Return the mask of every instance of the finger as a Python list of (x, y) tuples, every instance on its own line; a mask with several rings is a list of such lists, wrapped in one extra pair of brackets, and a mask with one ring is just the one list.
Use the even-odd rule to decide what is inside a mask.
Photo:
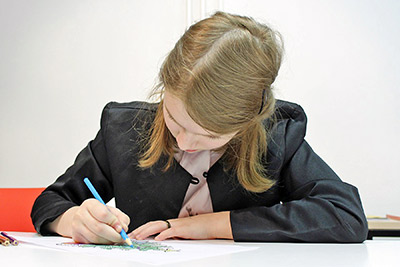
[(111, 212), (116, 216), (121, 224), (123, 229), (126, 231), (128, 231), (128, 226), (130, 223), (130, 219), (128, 215), (123, 212), (119, 209), (114, 207), (108, 207)]
[(82, 214), (78, 214), (78, 216), (76, 216), (76, 221), (75, 219), (72, 223), (72, 237), (75, 242), (82, 243), (103, 243), (107, 244), (112, 242), (97, 235), (91, 231), (87, 227), (83, 222), (82, 218), (86, 217)]
[(77, 233), (73, 232), (72, 235), (72, 240), (73, 238), (74, 242), (78, 243), (82, 243), (86, 244), (91, 242), (80, 233)]
[(72, 237), (75, 242), (82, 243), (105, 244), (111, 244), (116, 243), (109, 240), (103, 238), (90, 231), (88, 228), (86, 228), (77, 233), (73, 233)]
[(161, 232), (160, 233), (160, 234), (155, 237), (154, 240), (158, 241), (162, 241), (167, 239), (176, 237), (176, 231), (174, 229), (170, 228)]
[(141, 226), (135, 230), (131, 233), (136, 239), (141, 240), (145, 239), (150, 236), (161, 232), (167, 229), (167, 225), (166, 225), (165, 221), (152, 221), (154, 222), (149, 222), (144, 225)]
[(179, 237), (181, 236), (177, 236), (178, 231), (179, 232), (177, 227), (172, 227), (172, 224), (170, 220), (168, 225), (167, 223), (167, 229), (161, 232), (154, 238), (157, 241), (162, 241), (169, 238)]
[(86, 230), (84, 229), (85, 227), (81, 221), (79, 220), (79, 216), (76, 214), (74, 217), (74, 219), (71, 224), (72, 231), (71, 236), (74, 241), (78, 243), (90, 243), (90, 241), (81, 233)]
[[(84, 235), (90, 242), (99, 243), (110, 243), (121, 242), (122, 238), (115, 228), (101, 220), (99, 220), (95, 217), (97, 216), (103, 219), (108, 215), (102, 214), (97, 210), (86, 209), (81, 214), (82, 218), (81, 220), (82, 224), (86, 227), (88, 231), (82, 230)], [(106, 210), (107, 213), (112, 213), (107, 210)], [(103, 206), (105, 209), (104, 205)]]
[(93, 218), (94, 218), (98, 221), (108, 225), (115, 229), (119, 234), (122, 230), (122, 226), (117, 216), (114, 215), (106, 206), (99, 203), (99, 205), (97, 205), (90, 209), (88, 209)]

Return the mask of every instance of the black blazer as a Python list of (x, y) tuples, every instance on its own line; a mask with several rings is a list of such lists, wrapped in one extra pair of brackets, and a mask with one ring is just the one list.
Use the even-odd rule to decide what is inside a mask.
[[(277, 101), (276, 115), (277, 119), (273, 124), (270, 120), (265, 122), (266, 127), (272, 127), (272, 132), (265, 161), (270, 176), (277, 180), (276, 185), (264, 193), (252, 193), (243, 189), (232, 171), (224, 172), (222, 159), (215, 163), (208, 172), (207, 180), (211, 196), (214, 211), (230, 211), (230, 216), (233, 236), (235, 241), (281, 241), (304, 242), (363, 242), (367, 235), (367, 224), (357, 189), (353, 186), (343, 182), (311, 148), (304, 139), (306, 128), (306, 116), (301, 107), (289, 102)], [(109, 103), (102, 112), (101, 128), (96, 137), (79, 153), (74, 164), (38, 197), (32, 209), (31, 217), (37, 231), (44, 235), (55, 234), (48, 231), (46, 224), (54, 220), (68, 209), (81, 203), (92, 195), (82, 180), (88, 176), (106, 203), (115, 196), (116, 206), (128, 215), (131, 219), (129, 231), (149, 221), (176, 218), (181, 208), (185, 194), (192, 178), (177, 162), (166, 172), (160, 171), (166, 161), (165, 156), (151, 169), (142, 170), (138, 166), (138, 159), (141, 149), (141, 141), (144, 133), (148, 132), (158, 105), (142, 102)]]

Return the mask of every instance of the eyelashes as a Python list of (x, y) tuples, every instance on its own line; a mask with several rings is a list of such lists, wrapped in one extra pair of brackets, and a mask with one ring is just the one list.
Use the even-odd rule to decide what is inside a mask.
[(175, 122), (173, 118), (171, 116), (168, 111), (166, 113), (169, 119), (170, 119)]
[[(168, 109), (166, 113), (168, 118), (174, 123), (180, 127), (181, 127), (170, 114), (168, 111)], [(204, 136), (207, 138), (214, 140), (220, 139), (220, 136), (208, 135), (201, 135)]]
[(221, 138), (218, 136), (214, 136), (210, 135), (210, 136), (207, 137), (214, 140)]

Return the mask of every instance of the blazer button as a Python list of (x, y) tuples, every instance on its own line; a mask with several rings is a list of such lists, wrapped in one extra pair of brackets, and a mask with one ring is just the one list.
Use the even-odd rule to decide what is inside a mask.
[(204, 172), (203, 175), (203, 177), (207, 178), (208, 177), (208, 173), (206, 172)]

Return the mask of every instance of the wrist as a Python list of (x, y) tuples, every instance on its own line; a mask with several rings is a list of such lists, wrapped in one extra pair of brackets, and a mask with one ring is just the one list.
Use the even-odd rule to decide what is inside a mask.
[(210, 214), (214, 217), (213, 223), (210, 223), (210, 234), (212, 238), (223, 239), (233, 239), (232, 231), (231, 227), (230, 218), (230, 213), (229, 211), (225, 211), (223, 212), (219, 212)]
[(69, 209), (62, 214), (58, 217), (52, 222), (48, 225), (49, 230), (62, 236), (71, 237), (72, 235), (72, 224), (73, 218), (75, 214), (79, 207), (80, 206), (76, 206)]

